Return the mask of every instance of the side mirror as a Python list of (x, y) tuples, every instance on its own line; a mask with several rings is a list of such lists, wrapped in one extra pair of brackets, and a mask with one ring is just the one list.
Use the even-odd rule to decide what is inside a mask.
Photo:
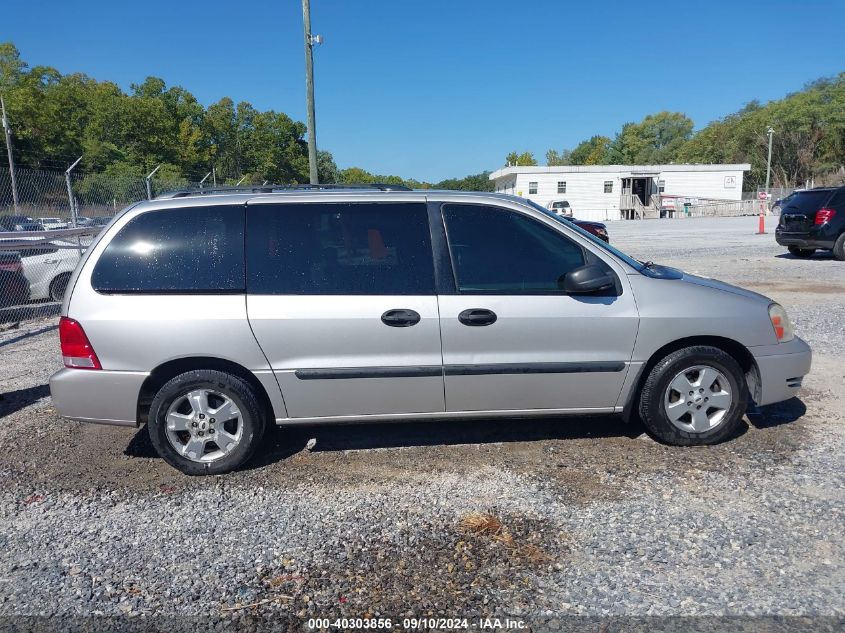
[(576, 268), (563, 276), (561, 286), (564, 291), (571, 294), (583, 294), (596, 292), (613, 287), (615, 284), (613, 277), (597, 264), (589, 264)]

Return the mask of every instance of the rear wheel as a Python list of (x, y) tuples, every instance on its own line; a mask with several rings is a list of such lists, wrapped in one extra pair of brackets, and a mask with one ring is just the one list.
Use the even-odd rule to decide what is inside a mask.
[(836, 241), (832, 250), (834, 256), (837, 260), (841, 261), (845, 261), (845, 233), (842, 233)]
[(165, 384), (155, 396), (150, 409), (148, 429), (152, 443), (161, 457), (171, 465), (188, 475), (219, 474), (233, 470), (247, 462), (260, 442), (265, 428), (265, 417), (253, 388), (244, 380), (228, 373), (212, 370), (195, 370), (177, 376)]
[(788, 249), (791, 254), (796, 257), (801, 258), (809, 258), (815, 253), (816, 249), (814, 248), (802, 248), (793, 246), (789, 246)]
[(58, 276), (51, 282), (49, 292), (51, 300), (59, 302), (63, 300), (70, 278), (70, 273), (66, 273)]
[(639, 410), (642, 420), (652, 436), (668, 444), (688, 446), (719, 443), (734, 433), (746, 409), (748, 395), (742, 370), (732, 357), (720, 349), (709, 346), (694, 346), (675, 351), (662, 359), (654, 366), (647, 377), (640, 397)]

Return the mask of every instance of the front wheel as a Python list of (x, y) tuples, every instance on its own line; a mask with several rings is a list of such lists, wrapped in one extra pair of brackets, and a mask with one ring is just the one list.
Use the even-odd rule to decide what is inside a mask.
[(812, 257), (816, 250), (815, 248), (802, 248), (793, 246), (789, 246), (788, 249), (791, 254), (796, 257), (801, 258), (807, 258)]
[(747, 407), (748, 392), (742, 370), (735, 359), (720, 349), (709, 346), (694, 346), (675, 351), (659, 361), (648, 374), (640, 397), (639, 411), (646, 428), (656, 439), (669, 444), (685, 446), (711, 444), (723, 441), (735, 432)]
[(265, 429), (265, 417), (253, 388), (241, 378), (224, 372), (212, 370), (195, 370), (178, 375), (161, 387), (151, 404), (148, 427), (151, 442), (164, 460), (182, 472), (189, 475), (221, 474), (235, 469), (247, 462), (260, 442)]

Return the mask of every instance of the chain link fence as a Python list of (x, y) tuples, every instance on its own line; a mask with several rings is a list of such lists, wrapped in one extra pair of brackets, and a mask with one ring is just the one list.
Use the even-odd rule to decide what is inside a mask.
[[(130, 204), (148, 197), (147, 181), (142, 177), (109, 175), (101, 173), (78, 174), (18, 168), (15, 173), (17, 200), (16, 205), (9, 171), (0, 170), (0, 329), (25, 320), (54, 317), (58, 314), (61, 302), (71, 274), (90, 243), (118, 211)], [(164, 181), (157, 179), (150, 182), (149, 192), (153, 195), (171, 190), (196, 187), (187, 180)]]

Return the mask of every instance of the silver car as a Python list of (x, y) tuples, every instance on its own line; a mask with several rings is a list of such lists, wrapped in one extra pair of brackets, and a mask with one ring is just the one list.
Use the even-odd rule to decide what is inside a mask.
[(83, 421), (132, 426), (146, 423), (153, 444), (166, 461), (187, 474), (220, 474), (242, 465), (254, 453), (267, 424), (288, 425), (358, 422), (604, 414), (638, 415), (656, 440), (681, 446), (716, 443), (733, 435), (751, 401), (760, 406), (794, 397), (811, 365), (811, 350), (793, 331), (784, 309), (764, 296), (720, 282), (633, 259), (531, 201), (503, 194), (398, 190), (383, 188), (261, 190), (181, 194), (133, 205), (117, 215), (92, 244), (70, 280), (59, 326), (64, 367), (50, 381), (53, 400), (62, 416)]

